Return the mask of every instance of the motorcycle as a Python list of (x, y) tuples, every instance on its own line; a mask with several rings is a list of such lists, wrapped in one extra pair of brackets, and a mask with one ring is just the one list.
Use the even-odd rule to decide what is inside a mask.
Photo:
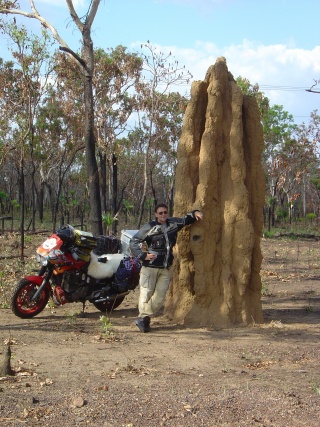
[(100, 311), (109, 312), (118, 307), (129, 292), (135, 289), (139, 282), (139, 276), (141, 265), (138, 259), (121, 253), (115, 253), (119, 246), (114, 244), (114, 239), (108, 236), (95, 237), (90, 233), (75, 229), (70, 225), (65, 225), (60, 228), (37, 248), (37, 260), (42, 265), (37, 275), (25, 277), (19, 281), (14, 290), (11, 300), (11, 308), (14, 314), (21, 318), (31, 318), (42, 312), (51, 297), (56, 305), (63, 305), (67, 303), (78, 302), (83, 302), (83, 312), (87, 301), (93, 304)]

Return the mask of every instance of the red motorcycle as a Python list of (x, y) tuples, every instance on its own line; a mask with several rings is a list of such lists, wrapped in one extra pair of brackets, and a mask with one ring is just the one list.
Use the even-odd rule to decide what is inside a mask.
[[(83, 309), (87, 301), (93, 304), (98, 310), (109, 312), (119, 306), (131, 290), (135, 289), (139, 282), (140, 263), (137, 258), (126, 256), (122, 253), (115, 253), (121, 243), (108, 236), (95, 237), (90, 233), (75, 229), (69, 225), (64, 225), (37, 248), (37, 259), (42, 265), (38, 275), (30, 276), (21, 279), (14, 290), (11, 300), (11, 307), (14, 314), (21, 318), (31, 318), (39, 314), (46, 306), (51, 296), (56, 304), (63, 304), (75, 302), (83, 302)], [(114, 245), (115, 240), (118, 244)]]

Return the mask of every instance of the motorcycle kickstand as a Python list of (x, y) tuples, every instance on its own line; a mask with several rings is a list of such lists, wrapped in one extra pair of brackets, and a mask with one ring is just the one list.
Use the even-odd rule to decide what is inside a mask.
[(79, 317), (84, 318), (86, 316), (85, 311), (85, 306), (86, 302), (84, 301), (81, 303), (83, 304), (82, 311), (79, 315)]

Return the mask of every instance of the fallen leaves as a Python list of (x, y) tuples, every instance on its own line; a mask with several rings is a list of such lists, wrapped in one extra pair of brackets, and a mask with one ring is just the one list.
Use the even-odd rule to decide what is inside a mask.
[(255, 362), (244, 365), (244, 367), (252, 370), (257, 369), (265, 369), (277, 363), (278, 363), (278, 361), (270, 360), (263, 360), (259, 361), (255, 361)]

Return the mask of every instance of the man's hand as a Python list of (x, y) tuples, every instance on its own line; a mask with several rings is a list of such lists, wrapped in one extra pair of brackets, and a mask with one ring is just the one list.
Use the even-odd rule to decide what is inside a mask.
[(202, 220), (203, 216), (203, 213), (200, 211), (195, 211), (194, 214), (195, 219), (198, 221), (198, 220)]
[(152, 253), (148, 253), (146, 256), (145, 260), (149, 261), (154, 260), (157, 256), (157, 255)]

